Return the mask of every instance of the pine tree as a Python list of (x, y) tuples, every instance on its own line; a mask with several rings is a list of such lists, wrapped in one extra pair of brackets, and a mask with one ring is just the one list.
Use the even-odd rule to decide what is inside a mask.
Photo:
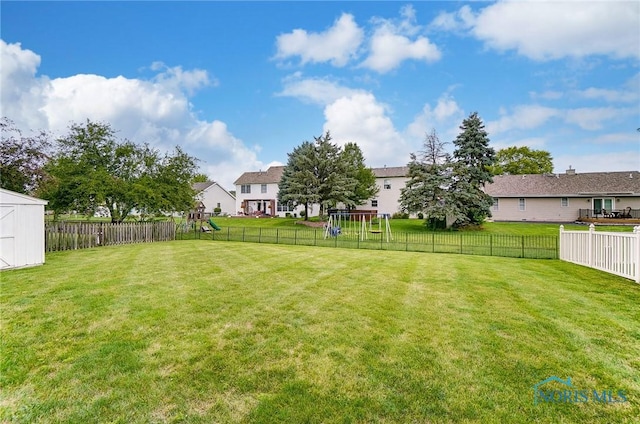
[(481, 224), (486, 217), (491, 216), (490, 208), (493, 202), (491, 197), (487, 195), (483, 191), (485, 184), (493, 181), (491, 168), (496, 161), (494, 148), (489, 147), (489, 139), (483, 123), (477, 112), (473, 112), (467, 119), (463, 120), (460, 133), (454, 141), (455, 146), (454, 157), (456, 164), (454, 168), (454, 183), (451, 188), (458, 208), (464, 211), (465, 218), (459, 223)]
[(453, 183), (452, 174), (453, 163), (451, 157), (445, 150), (446, 143), (440, 141), (435, 130), (426, 135), (423, 146), (424, 150), (418, 155), (411, 153), (411, 160), (408, 165), (408, 180), (405, 187), (401, 190), (400, 203), (403, 210), (413, 213), (423, 213), (425, 217), (425, 222), (429, 228), (436, 228), (445, 227), (448, 216), (456, 218), (464, 215), (457, 208), (457, 202), (453, 201), (452, 193), (450, 189)]

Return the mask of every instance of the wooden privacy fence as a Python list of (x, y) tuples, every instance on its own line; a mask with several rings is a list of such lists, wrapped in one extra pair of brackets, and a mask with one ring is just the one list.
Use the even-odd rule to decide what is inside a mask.
[(636, 283), (640, 283), (640, 226), (634, 227), (633, 233), (595, 232), (595, 226), (591, 224), (588, 231), (565, 231), (564, 226), (560, 226), (560, 248), (559, 256), (562, 260), (586, 266), (634, 280)]
[(261, 243), (368, 249), (444, 253), (525, 258), (558, 259), (558, 236), (505, 235), (456, 232), (416, 233), (393, 233), (388, 242), (385, 233), (369, 233), (364, 241), (358, 232), (344, 232), (334, 237), (325, 237), (324, 229), (304, 228), (226, 227), (219, 231), (205, 233), (198, 230), (190, 229), (179, 230), (176, 239), (188, 239), (192, 238)]
[(81, 249), (102, 246), (163, 241), (175, 240), (176, 230), (175, 222), (129, 223), (120, 223), (116, 224), (110, 223), (68, 222), (53, 222), (45, 224), (45, 248), (46, 252)]

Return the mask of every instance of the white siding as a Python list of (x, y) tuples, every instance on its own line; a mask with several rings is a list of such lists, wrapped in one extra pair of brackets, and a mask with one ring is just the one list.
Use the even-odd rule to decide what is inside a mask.
[(235, 214), (235, 209), (236, 199), (228, 192), (216, 183), (214, 183), (198, 194), (196, 198), (204, 204), (205, 208), (205, 212), (213, 214), (215, 208), (220, 204), (221, 214)]
[(0, 269), (6, 269), (43, 264), (45, 260), (44, 229), (44, 207), (48, 202), (39, 199), (6, 190), (0, 189)]

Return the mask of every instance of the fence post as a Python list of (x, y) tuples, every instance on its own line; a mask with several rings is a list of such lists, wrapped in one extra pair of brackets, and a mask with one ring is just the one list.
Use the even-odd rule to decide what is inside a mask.
[(588, 246), (588, 263), (589, 267), (593, 267), (593, 248), (592, 250), (593, 243), (593, 239), (595, 235), (595, 226), (592, 222), (589, 227)]
[(640, 226), (635, 226), (634, 228), (635, 240), (636, 247), (635, 255), (636, 253), (635, 262), (635, 281), (636, 283), (640, 283)]
[(564, 225), (560, 225), (559, 230), (558, 249), (558, 258), (562, 260), (563, 258), (562, 248), (563, 244), (562, 243), (563, 239)]
[(408, 251), (408, 233), (405, 233), (405, 251)]

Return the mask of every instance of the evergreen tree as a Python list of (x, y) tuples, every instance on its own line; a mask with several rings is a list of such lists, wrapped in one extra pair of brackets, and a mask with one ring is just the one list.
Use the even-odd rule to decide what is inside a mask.
[(318, 185), (318, 191), (320, 207), (320, 217), (324, 216), (324, 212), (330, 207), (334, 207), (340, 202), (345, 203), (349, 202), (349, 199), (353, 198), (356, 185), (356, 180), (351, 177), (349, 167), (343, 156), (341, 148), (335, 144), (331, 142), (330, 132), (328, 131), (322, 136), (318, 137), (314, 137), (315, 141), (316, 155), (317, 161), (316, 174)]
[(451, 189), (453, 182), (452, 169), (453, 165), (451, 157), (445, 150), (446, 143), (440, 141), (435, 130), (426, 135), (423, 146), (424, 150), (420, 152), (420, 157), (412, 152), (411, 160), (408, 164), (408, 180), (405, 187), (401, 191), (400, 202), (402, 209), (411, 213), (423, 213), (425, 217), (425, 223), (430, 228), (440, 228), (446, 225), (447, 217), (457, 218), (463, 215), (457, 207), (458, 203), (453, 200)]
[(364, 156), (359, 146), (355, 143), (346, 143), (343, 149), (341, 160), (345, 162), (347, 169), (348, 177), (356, 181), (353, 191), (353, 195), (348, 198), (344, 203), (350, 209), (356, 206), (363, 204), (378, 195), (379, 189), (376, 184), (376, 177), (372, 170), (366, 166)]
[(305, 211), (305, 220), (308, 220), (309, 214), (309, 206), (319, 201), (319, 195), (317, 191), (318, 183), (316, 175), (317, 153), (314, 144), (306, 141), (299, 146), (295, 147), (293, 151), (288, 154), (288, 161), (285, 167), (279, 184), (278, 201), (282, 204), (288, 204), (294, 207), (300, 205), (304, 205)]
[(495, 162), (495, 150), (489, 146), (489, 139), (483, 123), (476, 111), (462, 122), (460, 133), (454, 141), (455, 146), (454, 157), (456, 164), (454, 168), (454, 183), (451, 188), (455, 200), (459, 209), (464, 211), (465, 219), (459, 220), (459, 224), (481, 224), (486, 217), (491, 216), (490, 209), (493, 202), (491, 197), (487, 195), (483, 191), (485, 184), (493, 181), (491, 168)]

